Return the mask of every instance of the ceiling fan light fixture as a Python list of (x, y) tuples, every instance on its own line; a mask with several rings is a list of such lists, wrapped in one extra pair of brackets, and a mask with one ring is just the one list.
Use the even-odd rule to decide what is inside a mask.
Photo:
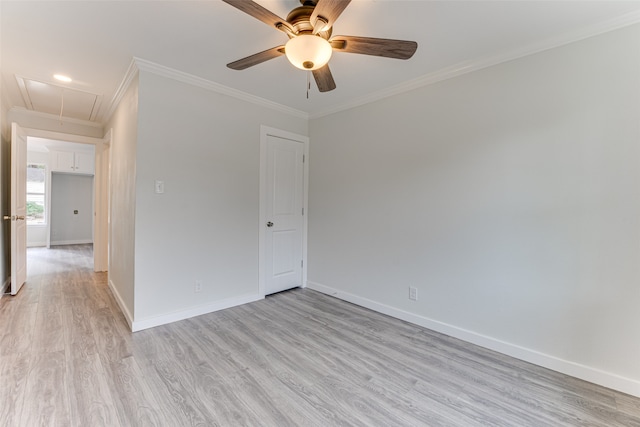
[(292, 65), (300, 69), (310, 71), (320, 69), (329, 62), (332, 54), (332, 48), (330, 43), (322, 37), (308, 34), (304, 34), (291, 39), (285, 44), (285, 55)]

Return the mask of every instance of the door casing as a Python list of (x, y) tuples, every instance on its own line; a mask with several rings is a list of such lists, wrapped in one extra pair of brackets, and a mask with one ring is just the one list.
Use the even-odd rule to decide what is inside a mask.
[(94, 175), (94, 264), (94, 272), (107, 271), (108, 267), (108, 193), (108, 183), (109, 177), (108, 172), (108, 167), (109, 161), (108, 156), (109, 152), (108, 148), (111, 141), (111, 132), (110, 130), (104, 138), (98, 138), (30, 128), (22, 128), (28, 137), (34, 137), (64, 141), (78, 143), (91, 144), (96, 147), (96, 167)]

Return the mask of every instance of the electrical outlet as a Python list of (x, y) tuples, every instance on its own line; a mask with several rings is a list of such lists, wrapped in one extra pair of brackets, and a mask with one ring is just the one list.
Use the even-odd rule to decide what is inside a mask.
[(417, 288), (413, 287), (409, 287), (409, 299), (415, 301), (419, 300), (418, 299), (418, 297)]
[(194, 292), (197, 293), (198, 293), (202, 291), (202, 281), (198, 280), (195, 281)]

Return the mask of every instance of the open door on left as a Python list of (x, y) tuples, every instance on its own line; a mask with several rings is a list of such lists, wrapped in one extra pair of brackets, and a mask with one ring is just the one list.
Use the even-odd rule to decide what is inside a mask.
[(12, 124), (11, 147), (11, 216), (5, 219), (11, 219), (11, 294), (16, 295), (26, 280), (26, 190), (26, 169), (27, 139), (26, 132), (15, 123)]

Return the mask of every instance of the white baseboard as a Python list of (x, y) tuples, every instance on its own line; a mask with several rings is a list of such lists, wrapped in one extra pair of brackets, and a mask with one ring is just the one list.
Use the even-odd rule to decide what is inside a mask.
[(46, 245), (46, 241), (41, 241), (43, 242), (28, 242), (27, 244), (27, 248), (38, 247), (45, 247)]
[(640, 397), (640, 381), (624, 377), (611, 373), (529, 349), (461, 328), (396, 308), (365, 298), (338, 290), (318, 283), (307, 281), (307, 287), (311, 289), (366, 308), (427, 328), (506, 355), (540, 366), (634, 396)]
[(162, 325), (202, 315), (229, 308), (264, 299), (264, 296), (259, 294), (251, 294), (245, 296), (235, 297), (178, 311), (134, 321), (132, 325), (132, 331), (134, 332)]
[(131, 329), (133, 322), (133, 318), (117, 289), (113, 283), (111, 279), (108, 280), (109, 287), (117, 303), (127, 322)]
[(51, 246), (64, 245), (85, 244), (89, 244), (93, 243), (93, 239), (82, 239), (78, 240), (65, 240), (51, 241), (50, 244)]

